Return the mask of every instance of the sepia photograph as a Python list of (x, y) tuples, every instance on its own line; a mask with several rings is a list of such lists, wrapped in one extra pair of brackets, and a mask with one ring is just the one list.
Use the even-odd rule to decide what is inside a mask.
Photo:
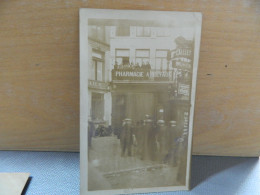
[(80, 104), (81, 113), (80, 117), (81, 129), (81, 194), (117, 194), (128, 193), (185, 190), (189, 189), (193, 118), (195, 98), (196, 81), (198, 65), (201, 25), (202, 20), (200, 13), (123, 10), (113, 10), (91, 9), (86, 8), (80, 10), (80, 82), (81, 97)]

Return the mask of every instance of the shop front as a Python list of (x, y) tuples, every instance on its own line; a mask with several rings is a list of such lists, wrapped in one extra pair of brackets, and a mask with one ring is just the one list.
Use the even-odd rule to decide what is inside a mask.
[(89, 115), (90, 119), (94, 124), (97, 128), (100, 124), (101, 125), (107, 126), (111, 124), (111, 94), (110, 92), (108, 83), (102, 82), (101, 81), (89, 80), (89, 99)]
[(112, 97), (112, 127), (119, 130), (122, 126), (124, 118), (128, 118), (132, 120), (134, 124), (141, 123), (148, 117), (153, 121), (155, 125), (158, 120), (163, 120), (167, 122), (173, 119), (172, 111), (174, 108), (169, 104), (170, 102), (168, 90), (170, 84), (173, 84), (174, 76), (173, 77), (174, 72), (172, 71), (139, 70), (112, 70), (112, 83), (111, 87)]

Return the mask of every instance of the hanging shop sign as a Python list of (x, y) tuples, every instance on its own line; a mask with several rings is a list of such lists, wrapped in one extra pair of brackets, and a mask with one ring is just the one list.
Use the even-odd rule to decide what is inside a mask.
[(183, 84), (179, 83), (178, 88), (178, 93), (179, 95), (188, 96), (189, 97), (190, 86), (186, 84)]
[(94, 89), (105, 90), (109, 90), (109, 87), (108, 83), (107, 83), (100, 81), (93, 80), (89, 80), (88, 83), (88, 87)]
[(192, 56), (192, 50), (190, 49), (183, 48), (179, 48), (177, 49), (172, 51), (171, 56), (173, 58), (179, 58), (183, 57), (184, 58), (189, 58), (189, 60)]
[(186, 69), (191, 69), (192, 65), (191, 66), (191, 62), (176, 61), (175, 60), (175, 64), (177, 68)]

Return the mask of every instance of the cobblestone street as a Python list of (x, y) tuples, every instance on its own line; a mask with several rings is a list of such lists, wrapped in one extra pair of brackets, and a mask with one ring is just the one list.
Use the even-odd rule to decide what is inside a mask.
[(89, 151), (89, 190), (114, 189), (138, 188), (157, 187), (164, 187), (168, 186), (179, 185), (179, 184), (176, 180), (177, 171), (177, 167), (172, 167), (166, 164), (162, 164), (148, 160), (142, 160), (138, 157), (132, 156), (121, 157), (120, 140), (113, 136), (109, 137), (97, 137), (92, 139), (92, 146)]

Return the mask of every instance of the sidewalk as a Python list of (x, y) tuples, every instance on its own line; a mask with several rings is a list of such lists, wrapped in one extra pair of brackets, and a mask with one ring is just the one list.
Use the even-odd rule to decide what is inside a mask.
[[(92, 139), (92, 146), (89, 152), (89, 163), (92, 169), (94, 166), (97, 172), (98, 171), (99, 176), (103, 174), (103, 180), (100, 185), (103, 183), (109, 183), (112, 189), (136, 188), (140, 188), (164, 186), (170, 186), (178, 184), (176, 180), (177, 171), (177, 167), (171, 167), (167, 165), (147, 160), (145, 161), (141, 160), (137, 157), (121, 157), (120, 145), (120, 141), (115, 137), (98, 137)], [(96, 176), (93, 176), (93, 174), (89, 180)], [(106, 184), (106, 188), (108, 188)]]

